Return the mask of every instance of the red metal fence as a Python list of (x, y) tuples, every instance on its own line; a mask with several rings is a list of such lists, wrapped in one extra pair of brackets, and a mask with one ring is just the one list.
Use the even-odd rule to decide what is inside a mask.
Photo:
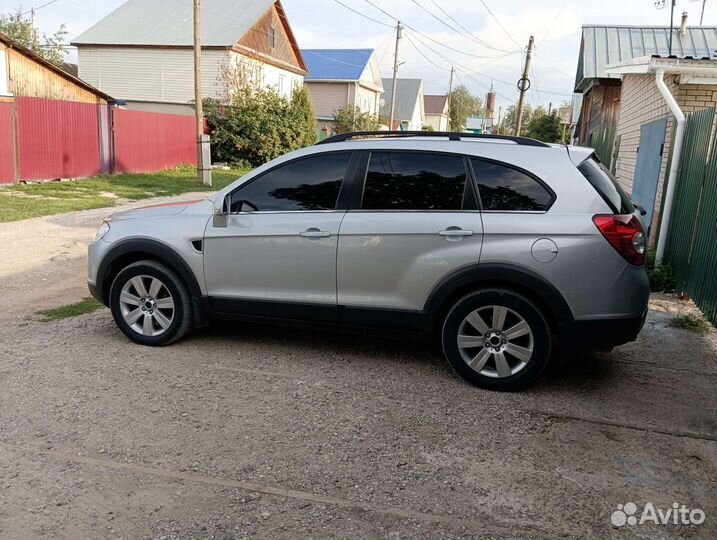
[(120, 109), (96, 104), (18, 97), (14, 103), (0, 103), (0, 183), (8, 183), (17, 180), (47, 180), (57, 178), (85, 177), (110, 172), (154, 172), (186, 163), (195, 165), (197, 158), (193, 116), (187, 116)]
[(114, 109), (114, 134), (115, 172), (152, 172), (166, 169), (184, 163), (196, 165), (197, 157), (197, 147), (194, 130), (194, 117), (186, 116), (149, 112)]
[(14, 152), (13, 125), (13, 105), (10, 103), (0, 103), (0, 183), (11, 183), (15, 181)]
[(32, 98), (18, 97), (16, 101), (17, 107), (18, 129), (19, 164), (21, 179), (38, 180), (92, 176), (101, 173), (100, 161), (98, 105), (94, 104)]

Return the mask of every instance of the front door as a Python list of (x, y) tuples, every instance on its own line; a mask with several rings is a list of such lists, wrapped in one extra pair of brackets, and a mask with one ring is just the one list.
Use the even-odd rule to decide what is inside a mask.
[(358, 190), (341, 226), (338, 253), (338, 303), (348, 308), (421, 312), (435, 284), (456, 270), (478, 264), (482, 239), (482, 222), (473, 190), (467, 179), (467, 164), (463, 156), (423, 152), (389, 151), (370, 152), (363, 191)]
[(643, 219), (649, 235), (651, 225), (653, 217), (660, 171), (661, 167), (666, 129), (668, 119), (664, 118), (641, 125), (637, 161), (633, 185), (632, 196), (633, 202), (644, 208), (647, 212)]
[(240, 186), (231, 195), (231, 207), (225, 226), (208, 225), (205, 235), (204, 252), (206, 287), (213, 309), (220, 312), (267, 314), (277, 306), (276, 302), (298, 305), (312, 304), (316, 307), (336, 308), (336, 255), (339, 227), (346, 210), (340, 210), (338, 202), (351, 154), (347, 152), (333, 152), (299, 159), (278, 166)]

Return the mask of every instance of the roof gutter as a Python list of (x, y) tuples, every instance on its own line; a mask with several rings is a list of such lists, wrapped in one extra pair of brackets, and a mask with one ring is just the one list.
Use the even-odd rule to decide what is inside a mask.
[(669, 173), (662, 217), (657, 241), (655, 265), (661, 265), (664, 257), (665, 248), (670, 222), (677, 178), (679, 172), (682, 149), (684, 139), (686, 120), (684, 115), (673, 95), (667, 87), (664, 81), (664, 68), (659, 68), (656, 73), (656, 84), (659, 91), (673, 115), (675, 116), (677, 123), (675, 135), (675, 139), (673, 143), (673, 153)]

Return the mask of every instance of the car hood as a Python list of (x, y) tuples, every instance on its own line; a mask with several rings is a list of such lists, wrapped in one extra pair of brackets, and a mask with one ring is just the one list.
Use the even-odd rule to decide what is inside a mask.
[(194, 200), (175, 201), (147, 206), (119, 212), (112, 214), (110, 218), (113, 221), (117, 221), (133, 219), (162, 218), (161, 217), (171, 216), (179, 214), (189, 207), (207, 201), (207, 199), (198, 199)]

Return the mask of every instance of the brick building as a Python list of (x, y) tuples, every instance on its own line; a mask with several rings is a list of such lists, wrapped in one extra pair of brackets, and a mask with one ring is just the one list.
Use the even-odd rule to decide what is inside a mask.
[(647, 210), (646, 223), (654, 227), (658, 220), (672, 143), (675, 119), (657, 86), (656, 73), (659, 69), (664, 70), (664, 83), (684, 114), (711, 107), (717, 106), (717, 59), (692, 59), (678, 58), (674, 56), (666, 58), (655, 56), (638, 58), (606, 67), (607, 72), (614, 76), (620, 76), (622, 80), (612, 159), (616, 178), (633, 199)]

